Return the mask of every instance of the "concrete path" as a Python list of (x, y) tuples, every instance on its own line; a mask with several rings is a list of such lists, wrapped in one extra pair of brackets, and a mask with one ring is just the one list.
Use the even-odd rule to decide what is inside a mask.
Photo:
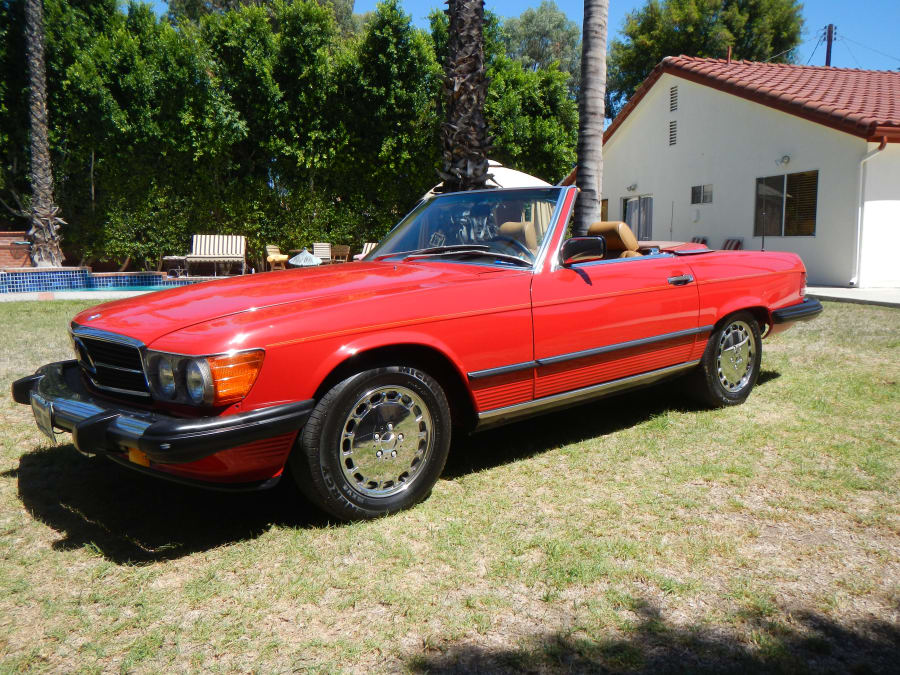
[(900, 288), (861, 288), (807, 286), (807, 295), (822, 300), (877, 305), (889, 307), (900, 307)]
[(0, 302), (48, 300), (96, 300), (98, 303), (102, 301), (131, 297), (154, 291), (122, 291), (108, 290), (96, 291), (75, 291), (52, 291), (9, 293), (0, 293)]

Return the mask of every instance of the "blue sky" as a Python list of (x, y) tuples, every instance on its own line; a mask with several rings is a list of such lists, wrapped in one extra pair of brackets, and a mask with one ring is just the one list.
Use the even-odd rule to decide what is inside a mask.
[[(900, 2), (896, 0), (810, 0), (804, 3), (805, 28), (800, 49), (800, 64), (809, 62), (813, 65), (824, 65), (825, 51), (824, 43), (816, 47), (816, 43), (823, 27), (829, 23), (835, 24), (837, 37), (832, 54), (832, 65), (837, 67), (894, 70), (900, 69), (900, 41), (897, 37), (897, 28), (900, 23)], [(516, 16), (526, 9), (540, 4), (540, 0), (486, 0), (486, 7), (501, 16)], [(427, 14), (434, 8), (444, 9), (446, 5), (437, 0), (401, 0), (405, 10), (412, 15), (416, 25), (427, 27)], [(610, 38), (620, 29), (628, 12), (644, 4), (643, 0), (610, 0)], [(584, 3), (574, 0), (556, 0), (558, 5), (569, 17), (580, 25)], [(378, 0), (356, 0), (355, 11), (360, 13), (373, 10)], [(165, 11), (165, 2), (155, 0), (151, 3), (161, 12)]]

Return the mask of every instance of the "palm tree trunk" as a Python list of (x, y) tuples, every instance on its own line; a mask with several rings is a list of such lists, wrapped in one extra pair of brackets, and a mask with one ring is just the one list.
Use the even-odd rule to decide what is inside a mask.
[(582, 77), (579, 104), (579, 132), (577, 148), (577, 163), (576, 184), (580, 191), (576, 204), (573, 227), (574, 236), (584, 236), (590, 224), (601, 219), (602, 157), (602, 147), (606, 69), (606, 57), (608, 0), (585, 0), (584, 7), (582, 67)]
[(488, 83), (485, 70), (483, 46), (484, 0), (448, 0), (449, 33), (447, 62), (445, 66), (444, 99), (446, 107), (446, 118), (440, 129), (443, 155), (443, 170), (441, 174), (446, 192), (483, 188), (489, 176), (487, 153), (491, 150), (484, 113), (484, 106)]
[(30, 91), (29, 100), (30, 132), (30, 144), (32, 199), (28, 237), (32, 243), (31, 254), (33, 263), (38, 267), (61, 266), (62, 260), (58, 230), (62, 220), (57, 216), (58, 208), (53, 202), (53, 182), (48, 137), (48, 123), (45, 62), (44, 57), (43, 0), (25, 0), (25, 39)]

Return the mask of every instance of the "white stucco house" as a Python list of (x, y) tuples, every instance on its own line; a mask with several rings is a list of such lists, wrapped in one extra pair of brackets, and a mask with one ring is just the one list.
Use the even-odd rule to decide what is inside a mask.
[(740, 239), (743, 248), (798, 252), (807, 266), (810, 284), (871, 287), (900, 287), (900, 72), (872, 71), (682, 57), (668, 57), (658, 65), (605, 132), (602, 192), (609, 220), (626, 220), (642, 239), (707, 240), (710, 247), (720, 248), (727, 239)]

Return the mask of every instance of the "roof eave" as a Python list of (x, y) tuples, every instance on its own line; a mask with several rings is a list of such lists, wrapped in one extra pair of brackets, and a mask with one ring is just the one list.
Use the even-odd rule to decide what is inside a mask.
[(639, 87), (610, 125), (604, 134), (603, 143), (607, 143), (612, 136), (661, 76), (665, 73), (707, 86), (774, 109), (871, 141), (879, 141), (886, 136), (889, 142), (900, 142), (900, 127), (879, 125), (852, 120), (845, 117), (804, 107), (783, 99), (778, 96), (757, 91), (749, 91), (729, 81), (723, 81), (713, 77), (681, 68), (670, 62), (670, 56), (661, 61)]

